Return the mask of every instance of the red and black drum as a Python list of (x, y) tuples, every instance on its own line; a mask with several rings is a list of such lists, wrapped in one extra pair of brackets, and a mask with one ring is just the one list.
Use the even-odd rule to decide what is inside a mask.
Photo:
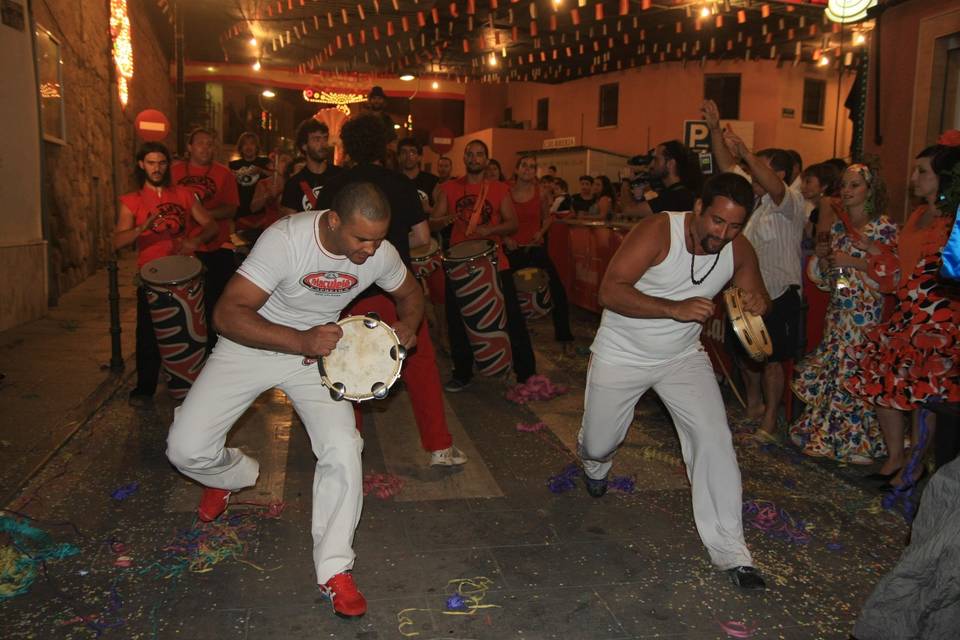
[(431, 237), (428, 244), (410, 249), (411, 267), (414, 273), (417, 278), (424, 279), (431, 275), (441, 264), (442, 260), (440, 247), (436, 239)]
[(442, 256), (444, 269), (458, 300), (462, 317), (479, 371), (484, 375), (492, 376), (508, 370), (512, 364), (511, 344), (507, 330), (506, 305), (497, 275), (496, 244), (492, 241), (483, 239), (465, 241), (449, 248)]
[(549, 276), (545, 270), (535, 267), (529, 267), (516, 270), (513, 276), (519, 304), (525, 318), (530, 319), (535, 319), (545, 316), (552, 310), (553, 304), (549, 284)]
[(140, 278), (144, 286), (164, 370), (168, 378), (168, 391), (175, 400), (184, 398), (204, 365), (208, 333), (204, 307), (204, 293), (202, 277), (203, 265), (197, 258), (190, 256), (167, 256), (147, 262), (141, 269)]

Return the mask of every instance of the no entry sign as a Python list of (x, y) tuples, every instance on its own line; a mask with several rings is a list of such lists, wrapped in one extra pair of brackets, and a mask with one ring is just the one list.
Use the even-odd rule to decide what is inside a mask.
[(433, 131), (430, 136), (429, 147), (436, 153), (441, 155), (450, 151), (453, 146), (454, 136), (452, 131), (446, 128), (441, 127)]
[(144, 141), (149, 142), (155, 142), (160, 141), (167, 137), (170, 131), (170, 124), (168, 119), (162, 112), (152, 109), (148, 109), (140, 112), (136, 117), (134, 123), (136, 135)]

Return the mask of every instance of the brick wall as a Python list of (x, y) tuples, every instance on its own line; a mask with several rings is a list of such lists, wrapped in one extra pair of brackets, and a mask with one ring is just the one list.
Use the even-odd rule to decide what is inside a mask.
[[(121, 110), (111, 78), (108, 2), (68, 2), (64, 0), (48, 0), (34, 4), (36, 22), (56, 36), (61, 42), (67, 144), (43, 143), (44, 167), (43, 184), (48, 227), (50, 300), (53, 304), (59, 296), (91, 275), (109, 255), (110, 237), (115, 221), (115, 192), (123, 193), (134, 188), (132, 175), (133, 159), (137, 143), (133, 133), (133, 120), (141, 109), (155, 108), (164, 112), (172, 122), (175, 115), (175, 96), (169, 77), (170, 62), (166, 52), (171, 48), (162, 46), (157, 33), (168, 33), (167, 25), (152, 26), (144, 9), (150, 0), (128, 0), (133, 40), (134, 76), (130, 85), (128, 106)], [(114, 127), (111, 127), (111, 99), (114, 105)], [(116, 132), (116, 164), (112, 132)]]

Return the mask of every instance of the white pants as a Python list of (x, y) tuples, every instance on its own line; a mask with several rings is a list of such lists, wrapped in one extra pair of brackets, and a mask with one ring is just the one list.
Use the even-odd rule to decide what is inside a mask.
[(323, 585), (333, 575), (352, 568), (355, 556), (351, 545), (360, 518), (363, 498), (361, 454), (363, 442), (357, 431), (351, 402), (333, 400), (321, 382), (316, 364), (304, 365), (302, 356), (279, 354), (243, 346), (221, 337), (182, 405), (177, 409), (167, 440), (167, 456), (180, 472), (206, 486), (234, 491), (256, 484), (260, 464), (237, 449), (224, 447), (227, 435), (237, 420), (261, 393), (273, 387), (282, 389), (291, 400), (309, 435), (313, 452), (317, 459), (313, 485), (312, 520), (313, 553), (318, 582)]
[(693, 513), (698, 531), (714, 565), (721, 569), (752, 565), (751, 555), (746, 546), (742, 524), (741, 478), (723, 403), (714, 372), (703, 350), (667, 363), (650, 367), (616, 366), (592, 356), (587, 375), (584, 417), (578, 439), (585, 474), (592, 479), (603, 479), (611, 471), (613, 455), (625, 438), (634, 415), (634, 407), (642, 395), (652, 387), (667, 407), (676, 427), (692, 490)]

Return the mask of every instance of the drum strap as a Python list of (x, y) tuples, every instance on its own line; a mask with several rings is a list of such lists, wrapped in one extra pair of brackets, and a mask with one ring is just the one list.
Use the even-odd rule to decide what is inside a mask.
[(299, 183), (300, 188), (308, 200), (311, 206), (311, 210), (317, 210), (317, 199), (314, 193), (312, 188), (306, 180), (301, 180)]
[(484, 204), (488, 190), (488, 183), (485, 179), (481, 185), (480, 191), (477, 198), (474, 209), (471, 213), (466, 232), (466, 236), (471, 236), (475, 231), (479, 223)]

